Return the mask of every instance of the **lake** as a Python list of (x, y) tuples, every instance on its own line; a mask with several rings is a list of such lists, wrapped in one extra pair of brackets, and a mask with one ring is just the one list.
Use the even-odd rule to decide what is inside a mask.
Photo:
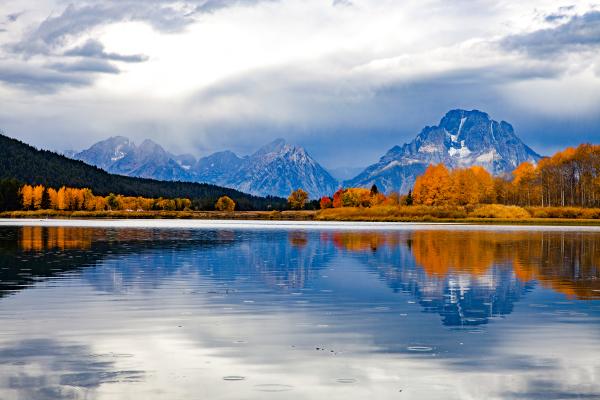
[(5, 222), (0, 231), (0, 399), (518, 399), (600, 398), (600, 230), (594, 228), (494, 227), (394, 224), (350, 224), (138, 221), (42, 222)]

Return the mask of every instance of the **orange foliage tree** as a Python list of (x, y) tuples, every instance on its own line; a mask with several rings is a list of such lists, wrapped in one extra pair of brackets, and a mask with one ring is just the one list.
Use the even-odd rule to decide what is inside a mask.
[(452, 184), (449, 171), (442, 163), (435, 165), (429, 165), (425, 172), (420, 176), (416, 180), (413, 191), (414, 204), (419, 204), (433, 206), (444, 205), (448, 203), (450, 198), (450, 192)]
[(333, 203), (331, 198), (327, 196), (325, 196), (321, 198), (319, 203), (321, 209), (325, 209), (333, 207)]

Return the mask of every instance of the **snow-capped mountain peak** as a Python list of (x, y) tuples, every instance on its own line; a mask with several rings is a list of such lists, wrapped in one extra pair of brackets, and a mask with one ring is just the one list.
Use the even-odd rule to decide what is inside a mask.
[(504, 121), (498, 122), (491, 119), (487, 113), (477, 110), (454, 109), (445, 114), (437, 126), (426, 126), (414, 140), (402, 146), (394, 146), (377, 163), (370, 166), (357, 176), (344, 184), (348, 186), (361, 186), (368, 187), (373, 184), (377, 184), (379, 188), (387, 192), (395, 191), (406, 192), (413, 186), (416, 177), (423, 172), (428, 165), (434, 163), (443, 163), (451, 168), (479, 165), (496, 175), (510, 172), (524, 161), (538, 162), (540, 156), (523, 143), (515, 134), (512, 126)]

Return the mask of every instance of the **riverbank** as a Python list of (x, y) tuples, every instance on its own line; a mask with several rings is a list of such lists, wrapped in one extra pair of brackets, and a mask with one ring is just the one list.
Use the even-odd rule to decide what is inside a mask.
[(346, 208), (341, 209), (288, 211), (240, 211), (230, 212), (208, 211), (104, 211), (100, 212), (78, 211), (64, 211), (48, 210), (0, 212), (0, 220), (20, 220), (24, 219), (37, 220), (134, 220), (228, 220), (251, 221), (276, 221), (335, 222), (429, 223), (448, 224), (509, 225), (586, 226), (600, 226), (600, 219), (580, 218), (538, 218), (534, 217), (514, 218), (494, 218), (466, 217), (433, 211), (429, 214), (423, 214), (423, 210), (412, 209), (410, 214), (401, 211), (393, 212), (389, 210), (361, 208)]

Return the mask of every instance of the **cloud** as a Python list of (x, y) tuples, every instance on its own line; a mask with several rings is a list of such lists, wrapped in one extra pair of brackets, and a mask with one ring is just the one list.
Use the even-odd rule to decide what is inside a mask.
[(116, 53), (108, 53), (104, 51), (104, 47), (101, 42), (93, 39), (88, 39), (83, 45), (69, 50), (63, 54), (67, 56), (74, 56), (96, 58), (111, 60), (116, 61), (131, 62), (133, 63), (146, 61), (148, 60), (148, 56), (142, 54), (124, 55)]
[(4, 63), (0, 65), (0, 81), (11, 86), (19, 87), (30, 91), (34, 91), (44, 93), (52, 93), (63, 87), (77, 87), (89, 85), (92, 82), (90, 77), (80, 74), (67, 74), (57, 71), (49, 70), (49, 69), (23, 63)]
[(85, 0), (75, 3), (71, 3), (58, 15), (48, 17), (20, 41), (13, 45), (13, 51), (24, 55), (47, 54), (60, 47), (64, 46), (69, 38), (73, 39), (100, 26), (118, 22), (137, 21), (146, 22), (155, 29), (162, 32), (179, 32), (192, 23), (196, 21), (196, 15), (200, 13), (213, 12), (220, 9), (237, 5), (258, 3), (262, 0), (190, 0), (186, 1), (166, 0), (107, 0), (100, 2)]
[(21, 12), (8, 14), (6, 17), (6, 21), (11, 22), (9, 23), (16, 22), (19, 17), (23, 14), (24, 14), (24, 11)]
[[(600, 46), (600, 11), (591, 11), (581, 15), (572, 16), (567, 22), (552, 28), (542, 29), (527, 33), (508, 36), (501, 41), (502, 47), (509, 50), (513, 50), (525, 52), (530, 55), (536, 57), (554, 56), (563, 53), (587, 50)], [(562, 14), (558, 14), (557, 19)]]
[(105, 73), (116, 74), (120, 72), (119, 69), (110, 63), (104, 60), (94, 60), (87, 59), (71, 63), (54, 63), (49, 65), (49, 68), (58, 71), (65, 73), (79, 72), (94, 73)]
[(351, 6), (354, 4), (349, 0), (333, 0), (333, 3), (332, 3), (334, 7), (338, 6), (349, 7), (347, 6)]

